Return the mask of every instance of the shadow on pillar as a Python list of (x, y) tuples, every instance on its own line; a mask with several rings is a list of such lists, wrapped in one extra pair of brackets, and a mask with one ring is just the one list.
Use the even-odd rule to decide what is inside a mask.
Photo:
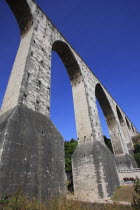
[(55, 195), (59, 193), (65, 192), (65, 183), (64, 160), (64, 143), (63, 139), (49, 118), (41, 114), (31, 110), (27, 108), (23, 105), (21, 105), (0, 116), (0, 195), (6, 193), (10, 194), (14, 192), (20, 187), (25, 193), (31, 197), (35, 196), (41, 199), (46, 199), (51, 196)]

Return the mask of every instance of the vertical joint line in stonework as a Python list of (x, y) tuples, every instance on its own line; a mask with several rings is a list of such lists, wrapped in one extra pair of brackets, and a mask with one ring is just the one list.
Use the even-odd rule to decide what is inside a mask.
[(36, 100), (35, 111), (39, 111), (39, 107), (40, 101), (38, 99)]

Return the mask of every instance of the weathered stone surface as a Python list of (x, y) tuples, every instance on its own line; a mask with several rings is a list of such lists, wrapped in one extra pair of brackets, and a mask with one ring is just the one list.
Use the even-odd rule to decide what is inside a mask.
[[(91, 71), (89, 68), (48, 18), (32, 0), (19, 0), (17, 8), (16, 5), (16, 1), (12, 2), (8, 0), (7, 1), (16, 17), (22, 33), (21, 42), (13, 68), (3, 103), (1, 113), (4, 113), (18, 104), (23, 103), (29, 108), (45, 115), (50, 116), (50, 93), (51, 63), (51, 51), (53, 50), (58, 53), (67, 70), (71, 82), (74, 102), (74, 106), (76, 122), (77, 135), (80, 143), (90, 140), (98, 140), (103, 141), (102, 137), (102, 133), (96, 102), (96, 98), (97, 98), (105, 115), (110, 133), (115, 154), (129, 153), (127, 145), (132, 148), (132, 142), (131, 137), (135, 135), (138, 132), (112, 97), (97, 78)], [(23, 32), (21, 23), (26, 20), (26, 13), (30, 13), (32, 21), (27, 21), (26, 33)], [(23, 16), (19, 16), (21, 7), (24, 7)]]
[(20, 186), (25, 192), (31, 196), (36, 196), (42, 199), (48, 198), (48, 196), (56, 194), (60, 192), (65, 192), (65, 184), (64, 161), (64, 144), (63, 139), (49, 118), (39, 113), (33, 111), (29, 109), (23, 105), (21, 105), (11, 110), (7, 113), (3, 114), (0, 118), (0, 194), (9, 193), (15, 192)]
[(96, 198), (106, 198), (111, 196), (115, 190), (118, 185), (119, 187), (119, 179), (117, 169), (115, 162), (115, 158), (111, 151), (106, 147), (107, 146), (99, 141), (92, 142), (94, 141), (87, 141), (89, 142), (82, 143), (78, 145), (73, 155), (72, 162), (73, 167), (74, 187), (77, 196), (80, 196), (84, 198), (86, 197), (91, 201)]
[[(58, 192), (58, 188), (63, 191), (63, 186), (64, 182), (62, 165), (64, 164), (64, 155), (62, 149), (62, 139), (52, 124), (49, 120), (50, 114), (50, 92), (51, 86), (50, 82), (51, 76), (51, 58), (52, 50), (56, 52), (60, 57), (65, 66), (69, 76), (72, 88), (77, 133), (79, 144), (73, 158), (75, 193), (82, 192), (97, 197), (105, 197), (110, 196), (119, 182), (117, 177), (116, 166), (120, 169), (131, 169), (137, 165), (131, 155), (133, 150), (132, 137), (138, 134), (137, 130), (129, 119), (106, 89), (68, 42), (57, 29), (54, 25), (36, 4), (33, 0), (22, 0), (14, 1), (6, 0), (13, 12), (18, 22), (21, 33), (21, 41), (11, 74), (2, 106), (1, 113), (0, 123), (1, 128), (0, 139), (1, 143), (0, 158), (1, 171), (0, 175), (1, 179), (1, 191), (5, 192), (11, 190), (15, 190), (17, 181), (17, 186), (22, 184), (25, 190), (31, 195), (37, 194), (44, 198), (44, 193), (49, 194), (55, 191)], [(109, 131), (115, 157), (108, 151), (103, 142), (102, 131), (97, 108), (96, 99), (97, 99), (105, 116)], [(42, 130), (42, 128), (47, 129), (47, 133)], [(60, 175), (60, 167), (62, 171), (62, 178)], [(57, 170), (53, 167), (58, 165)], [(32, 178), (29, 175), (31, 170)], [(47, 178), (43, 177), (44, 172)], [(10, 180), (13, 180), (12, 185)]]
[(116, 162), (118, 170), (120, 170), (127, 169), (125, 170), (129, 169), (128, 170), (130, 169), (137, 168), (137, 165), (135, 159), (133, 158), (134, 157), (128, 154), (124, 154), (126, 155), (116, 155)]

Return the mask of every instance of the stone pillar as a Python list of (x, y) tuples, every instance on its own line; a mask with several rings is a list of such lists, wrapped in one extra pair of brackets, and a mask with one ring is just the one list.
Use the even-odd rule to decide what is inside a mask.
[[(73, 174), (74, 190), (76, 196), (81, 198), (86, 201), (92, 201), (95, 199), (107, 198), (111, 196), (119, 184), (119, 181), (115, 157), (107, 147), (103, 140), (99, 118), (96, 104), (95, 95), (90, 95), (87, 88), (85, 89), (86, 93), (86, 100), (89, 113), (89, 118), (91, 126), (91, 133), (90, 137), (86, 139), (86, 135), (84, 141), (80, 140), (76, 149), (74, 152), (72, 159)], [(123, 153), (121, 142), (120, 143), (120, 147), (118, 151)], [(83, 131), (86, 126), (86, 121), (85, 126), (82, 127)], [(85, 88), (86, 87), (89, 85), (85, 84)], [(78, 100), (78, 96), (76, 99)], [(80, 106), (80, 101), (79, 104)]]
[(51, 58), (52, 42), (49, 37), (46, 37), (47, 32), (50, 22), (47, 18), (32, 0), (23, 0), (13, 1), (7, 0), (8, 3), (17, 19), (21, 33), (21, 42), (19, 48), (11, 74), (2, 106), (0, 118), (0, 194), (6, 193), (11, 194), (20, 188), (30, 196), (36, 196), (41, 199), (46, 199), (51, 196), (55, 195), (59, 193), (65, 192), (65, 180), (64, 157), (64, 142), (62, 137), (49, 118), (50, 114), (50, 78)]
[[(26, 23), (28, 27), (25, 31), (21, 28), (21, 41), (17, 55), (15, 61), (11, 74), (2, 106), (1, 114), (5, 112), (17, 105), (22, 103), (26, 105), (28, 108), (48, 116), (50, 115), (50, 78), (51, 56), (52, 44), (48, 36), (46, 40), (46, 34), (47, 26), (49, 23), (48, 19), (44, 15), (37, 7), (32, 1), (22, 1), (20, 0), (18, 6), (14, 0), (14, 4), (10, 2), (11, 7), (15, 13), (15, 16), (20, 19), (18, 21), (20, 26), (23, 21), (20, 20), (26, 16), (28, 12), (32, 14), (31, 21)], [(25, 13), (22, 17), (18, 17), (19, 12), (17, 6), (22, 7), (23, 2), (27, 4), (25, 8)]]
[(95, 140), (94, 138), (93, 140), (92, 130), (92, 126), (90, 117), (89, 108), (87, 101), (87, 98), (85, 90), (85, 86), (83, 82), (81, 81), (79, 84), (78, 82), (74, 84), (74, 82), (73, 81), (72, 93), (73, 91), (74, 107), (75, 112), (76, 126), (78, 139), (79, 143), (85, 142), (88, 141)]

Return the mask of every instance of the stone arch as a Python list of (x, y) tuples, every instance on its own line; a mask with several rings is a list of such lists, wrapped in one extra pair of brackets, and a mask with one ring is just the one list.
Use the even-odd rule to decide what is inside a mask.
[(126, 115), (125, 117), (126, 123), (129, 130), (131, 130), (131, 128), (127, 118), (126, 119)]
[(70, 80), (73, 81), (77, 79), (79, 78), (77, 77), (81, 75), (79, 66), (71, 50), (67, 44), (65, 42), (61, 41), (58, 40), (53, 43), (52, 50), (56, 52), (58, 54), (62, 61), (65, 66), (69, 76)]
[(134, 134), (135, 132), (133, 125), (131, 123), (131, 127), (133, 131)]
[(58, 40), (54, 42), (52, 46), (52, 50), (56, 52), (59, 56), (66, 68), (67, 72), (69, 76), (72, 87), (72, 91), (74, 107), (75, 120), (76, 124), (76, 129), (77, 135), (79, 142), (80, 143), (84, 141), (91, 140), (91, 135), (92, 131), (90, 119), (88, 106), (86, 93), (85, 86), (83, 79), (83, 74), (82, 76), (81, 70), (77, 61), (71, 49), (68, 44), (60, 40)]
[(129, 121), (125, 115), (125, 119), (129, 133), (130, 136), (133, 136), (133, 130), (132, 125)]
[(124, 123), (124, 120), (121, 112), (118, 106), (116, 105), (117, 114), (120, 122), (123, 123)]
[(23, 35), (26, 31), (27, 33), (28, 28), (32, 25), (32, 18), (33, 20), (32, 16), (28, 1), (30, 0), (17, 0), (19, 1), (13, 0), (6, 0), (6, 1), (11, 9), (16, 18), (17, 21), (20, 29), (21, 35)]
[(105, 92), (100, 83), (97, 83), (95, 89), (95, 95), (98, 100), (99, 103), (106, 119), (110, 135), (113, 147), (114, 152), (116, 155), (119, 154), (123, 154), (123, 148), (120, 139), (120, 135), (117, 133), (120, 133), (118, 127), (116, 119), (113, 111), (107, 96)]
[(120, 108), (116, 105), (116, 110), (117, 114), (120, 124), (121, 128), (123, 133), (124, 139), (127, 145), (128, 151), (131, 151), (132, 149), (131, 137), (130, 136), (127, 128), (128, 124), (126, 127), (126, 123), (121, 112)]

